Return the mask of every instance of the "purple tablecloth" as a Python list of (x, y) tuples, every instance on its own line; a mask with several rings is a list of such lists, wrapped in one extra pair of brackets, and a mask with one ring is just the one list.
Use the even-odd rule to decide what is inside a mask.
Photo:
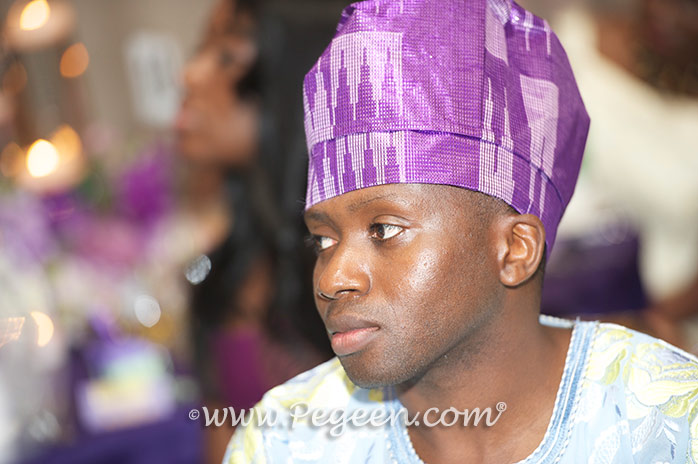
[(134, 428), (81, 438), (75, 443), (46, 449), (26, 460), (21, 464), (158, 464), (162, 463), (173, 464), (197, 464), (203, 462), (203, 431), (199, 421), (191, 421), (188, 417), (189, 408), (180, 410), (168, 420)]

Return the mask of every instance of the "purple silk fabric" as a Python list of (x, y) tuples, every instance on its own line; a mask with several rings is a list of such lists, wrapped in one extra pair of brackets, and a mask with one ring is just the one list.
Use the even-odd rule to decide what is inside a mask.
[(575, 186), (589, 125), (588, 118), (564, 50), (546, 22), (508, 0), (368, 0), (345, 8), (335, 37), (304, 80), (305, 127), (310, 158), (306, 207), (352, 190), (391, 183), (422, 183), (452, 185), (478, 191), (501, 199), (520, 212), (538, 215), (545, 226), (548, 249), (552, 249), (557, 226)]

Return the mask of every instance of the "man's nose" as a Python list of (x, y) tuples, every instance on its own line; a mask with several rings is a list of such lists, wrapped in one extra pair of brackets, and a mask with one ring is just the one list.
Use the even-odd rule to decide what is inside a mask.
[(329, 259), (320, 270), (316, 285), (316, 293), (322, 299), (330, 301), (348, 297), (360, 296), (368, 293), (371, 287), (371, 281), (368, 263), (366, 259), (366, 254), (361, 252), (360, 248), (353, 246), (351, 242), (340, 242)]

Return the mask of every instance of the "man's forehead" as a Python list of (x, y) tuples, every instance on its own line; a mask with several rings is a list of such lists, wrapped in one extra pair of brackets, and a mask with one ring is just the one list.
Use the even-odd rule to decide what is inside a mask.
[(461, 207), (466, 205), (464, 198), (473, 193), (463, 188), (445, 185), (423, 184), (385, 184), (348, 192), (318, 203), (314, 205), (306, 211), (305, 216), (306, 220), (316, 218), (329, 212), (345, 212), (351, 214), (355, 214), (372, 207), (387, 206), (394, 206), (406, 210), (422, 210), (426, 207), (433, 209), (448, 209), (454, 199)]
[(373, 204), (380, 202), (390, 202), (407, 206), (414, 201), (415, 193), (410, 191), (410, 184), (390, 184), (388, 185), (382, 185), (351, 191), (326, 200), (318, 203), (314, 205), (305, 212), (305, 219), (313, 219), (320, 213), (327, 211), (345, 211), (349, 213), (356, 213), (365, 208)]

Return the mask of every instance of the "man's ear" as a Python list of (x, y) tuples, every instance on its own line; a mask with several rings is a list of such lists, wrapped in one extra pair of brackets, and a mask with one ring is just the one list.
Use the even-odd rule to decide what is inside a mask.
[(496, 220), (495, 235), (500, 282), (508, 287), (516, 287), (528, 281), (536, 272), (544, 256), (545, 244), (545, 231), (541, 220), (536, 216), (530, 214), (516, 215), (512, 214), (499, 216)]

